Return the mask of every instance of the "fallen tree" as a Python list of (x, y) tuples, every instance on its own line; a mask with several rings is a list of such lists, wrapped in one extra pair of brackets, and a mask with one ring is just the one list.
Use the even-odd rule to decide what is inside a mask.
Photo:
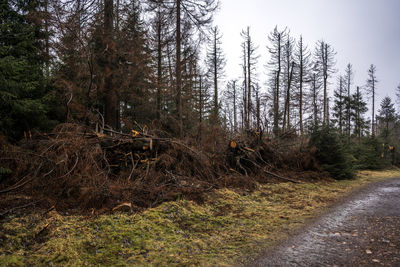
[(92, 208), (107, 210), (111, 210), (122, 203), (132, 203), (131, 209), (150, 207), (182, 196), (199, 200), (204, 192), (223, 187), (234, 187), (252, 191), (256, 186), (256, 182), (280, 181), (298, 183), (297, 174), (307, 171), (318, 171), (312, 151), (308, 150), (302, 152), (300, 147), (281, 149), (280, 144), (256, 134), (242, 136), (229, 141), (216, 152), (209, 152), (198, 149), (190, 142), (148, 134), (146, 129), (134, 130), (129, 134), (121, 133), (108, 129), (97, 131), (75, 124), (61, 124), (50, 133), (32, 133), (19, 146), (5, 145), (0, 154), (0, 164), (12, 170), (11, 176), (0, 184), (0, 194), (24, 193), (36, 199), (43, 199), (60, 209), (78, 208), (88, 210)]

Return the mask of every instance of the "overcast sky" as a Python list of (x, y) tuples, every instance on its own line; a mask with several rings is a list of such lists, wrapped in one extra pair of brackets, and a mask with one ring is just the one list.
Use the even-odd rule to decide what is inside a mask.
[[(276, 24), (280, 29), (288, 27), (294, 37), (298, 38), (301, 33), (304, 40), (313, 51), (316, 41), (322, 39), (331, 44), (337, 53), (336, 57), (338, 73), (343, 73), (346, 65), (352, 62), (355, 74), (353, 86), (363, 86), (367, 78), (367, 71), (371, 63), (377, 65), (377, 76), (380, 82), (378, 86), (378, 105), (382, 98), (388, 95), (395, 101), (395, 89), (400, 83), (400, 0), (220, 0), (221, 7), (215, 17), (215, 23), (220, 29), (223, 36), (223, 49), (227, 59), (226, 74), (226, 79), (237, 78), (241, 76), (240, 59), (241, 52), (240, 45), (242, 41), (240, 34), (241, 30), (249, 26), (252, 38), (258, 48), (257, 53), (261, 56), (259, 60), (258, 75), (261, 85), (266, 81), (266, 70), (264, 66), (268, 60), (267, 50), (268, 40), (267, 36), (273, 30)], [(331, 93), (337, 84), (332, 84), (330, 88)], [(332, 78), (330, 82), (336, 82), (336, 78)]]

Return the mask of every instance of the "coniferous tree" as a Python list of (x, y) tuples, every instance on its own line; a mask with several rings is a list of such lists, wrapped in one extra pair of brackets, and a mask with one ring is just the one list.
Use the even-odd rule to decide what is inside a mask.
[(243, 52), (243, 61), (244, 79), (245, 97), (244, 95), (245, 101), (245, 122), (244, 122), (246, 129), (250, 129), (252, 115), (254, 112), (252, 97), (252, 93), (255, 83), (255, 67), (257, 63), (258, 56), (255, 54), (257, 48), (252, 40), (250, 33), (250, 27), (247, 27), (247, 29), (242, 31), (241, 34), (242, 38), (244, 39), (242, 44)]
[(101, 91), (97, 86), (100, 82), (102, 75), (94, 72), (99, 63), (96, 51), (102, 51), (100, 47), (101, 31), (101, 20), (96, 20), (99, 16), (99, 12), (95, 12), (95, 8), (91, 6), (91, 1), (87, 0), (79, 0), (75, 2), (65, 1), (53, 2), (53, 8), (56, 13), (53, 28), (57, 37), (54, 41), (53, 47), (57, 60), (53, 70), (55, 81), (61, 93), (66, 111), (66, 121), (72, 121), (77, 120), (81, 121), (85, 120), (92, 108), (103, 111)]
[(335, 71), (334, 67), (336, 63), (334, 57), (336, 53), (330, 44), (326, 43), (327, 42), (321, 40), (317, 42), (315, 49), (314, 57), (315, 69), (317, 72), (318, 76), (322, 79), (323, 83), (323, 123), (327, 123), (328, 107), (327, 109), (328, 85), (328, 80)]
[(206, 74), (205, 76), (199, 68), (195, 71), (197, 72), (196, 77), (194, 97), (195, 102), (195, 110), (197, 111), (198, 125), (198, 133), (197, 138), (201, 140), (203, 133), (203, 126), (208, 119), (209, 119), (209, 115), (212, 109), (212, 104), (210, 91), (210, 84), (206, 78)]
[(368, 111), (367, 104), (363, 99), (362, 95), (360, 91), (360, 87), (357, 86), (356, 92), (351, 96), (350, 106), (351, 108), (351, 122), (352, 120), (354, 126), (354, 130), (353, 132), (360, 142), (361, 138), (367, 130), (368, 128), (368, 123), (364, 117), (364, 114)]
[(345, 83), (345, 87), (347, 94), (347, 95), (345, 99), (345, 118), (346, 116), (345, 131), (346, 135), (347, 135), (349, 139), (351, 135), (351, 95), (352, 97), (351, 90), (351, 86), (353, 82), (353, 78), (354, 74), (352, 65), (349, 63), (346, 68), (344, 77), (343, 78)]
[(221, 46), (222, 45), (221, 40), (222, 37), (219, 31), (218, 27), (211, 28), (208, 50), (207, 48), (207, 57), (208, 73), (209, 79), (211, 79), (213, 83), (214, 90), (213, 105), (213, 109), (212, 120), (216, 123), (218, 122), (219, 112), (219, 102), (218, 98), (219, 94), (219, 84), (224, 74), (224, 69), (226, 62)]
[(254, 88), (255, 94), (255, 118), (256, 124), (255, 124), (257, 133), (262, 131), (261, 123), (262, 125), (261, 116), (261, 88), (259, 84), (257, 83), (256, 83)]
[(35, 128), (46, 128), (52, 125), (49, 116), (50, 108), (46, 100), (49, 92), (47, 87), (44, 73), (46, 70), (46, 60), (42, 53), (42, 45), (45, 41), (46, 35), (42, 24), (36, 20), (42, 7), (39, 2), (33, 1), (8, 1), (2, 0), (0, 3), (0, 19), (1, 23), (0, 30), (0, 132), (12, 140), (16, 140), (23, 136), (23, 132)]
[(382, 101), (380, 105), (380, 107), (379, 114), (377, 118), (379, 122), (379, 127), (380, 135), (387, 141), (388, 141), (389, 137), (392, 133), (391, 134), (391, 129), (396, 118), (395, 110), (394, 105), (392, 102), (391, 98), (387, 96)]
[(156, 2), (150, 2), (148, 9), (149, 11), (154, 13), (153, 17), (151, 20), (151, 40), (156, 60), (157, 85), (156, 94), (156, 101), (157, 119), (160, 119), (164, 109), (167, 105), (165, 100), (167, 93), (167, 89), (169, 89), (168, 76), (169, 78), (167, 64), (168, 60), (167, 49), (167, 45), (171, 43), (172, 39), (172, 35), (169, 30), (169, 25), (172, 24), (171, 11), (164, 8), (161, 0)]
[(376, 134), (375, 115), (375, 102), (376, 92), (376, 88), (378, 81), (376, 77), (376, 67), (372, 63), (368, 71), (368, 78), (366, 82), (366, 87), (368, 95), (371, 97), (372, 101), (372, 109), (371, 128), (371, 134), (374, 135)]
[(237, 85), (238, 81), (236, 80), (230, 80), (227, 84), (224, 94), (226, 101), (225, 100), (226, 105), (231, 105), (230, 109), (232, 112), (232, 117), (233, 115), (232, 122), (232, 130), (235, 132), (239, 131), (238, 130), (238, 114), (237, 116), (238, 110), (238, 99), (239, 93)]
[(104, 59), (104, 85), (103, 89), (104, 95), (103, 94), (104, 114), (105, 124), (114, 129), (119, 128), (119, 122), (117, 119), (117, 107), (118, 103), (117, 94), (115, 87), (114, 80), (115, 53), (114, 34), (113, 20), (114, 14), (114, 0), (104, 0), (104, 19), (103, 23), (104, 31), (103, 39)]
[(283, 61), (284, 54), (283, 53), (283, 47), (286, 39), (287, 31), (286, 29), (279, 31), (277, 26), (271, 33), (270, 33), (268, 37), (270, 44), (268, 48), (271, 58), (268, 64), (270, 71), (270, 86), (271, 90), (270, 94), (273, 101), (272, 111), (273, 123), (273, 132), (275, 136), (278, 136), (280, 132), (279, 121), (280, 123), (280, 97), (281, 89), (280, 89)]
[[(203, 28), (209, 25), (212, 21), (214, 11), (218, 8), (218, 0), (203, 0), (199, 1), (181, 0), (168, 1), (152, 0), (147, 0), (151, 3), (157, 3), (161, 5), (163, 9), (171, 11), (171, 15), (175, 16), (175, 72), (174, 70), (175, 78), (175, 92), (174, 92), (176, 116), (179, 131), (179, 135), (183, 135), (183, 113), (182, 90), (183, 83), (182, 76), (183, 66), (184, 62), (182, 60), (182, 41), (188, 38), (184, 34), (188, 35), (193, 34), (193, 31), (198, 31), (203, 32)], [(185, 26), (187, 30), (186, 34), (183, 31)]]
[(304, 107), (305, 93), (304, 86), (308, 80), (310, 80), (309, 74), (310, 64), (310, 53), (307, 46), (303, 42), (303, 38), (301, 35), (297, 44), (297, 48), (295, 54), (295, 65), (297, 69), (298, 81), (297, 80), (298, 85), (299, 93), (298, 91), (299, 120), (300, 134), (303, 135), (304, 131), (303, 121), (304, 111)]
[(343, 134), (343, 128), (345, 124), (345, 118), (344, 114), (346, 105), (345, 92), (346, 92), (345, 87), (345, 81), (343, 77), (344, 76), (339, 76), (338, 79), (338, 85), (337, 90), (334, 91), (334, 105), (333, 109), (334, 113), (333, 114), (334, 119), (332, 120), (339, 128), (340, 135), (341, 134)]
[(159, 109), (153, 109), (157, 104), (159, 86), (158, 81), (159, 77), (154, 74), (156, 71), (152, 66), (153, 58), (151, 52), (148, 36), (145, 23), (142, 18), (142, 8), (139, 1), (135, 0), (121, 6), (124, 8), (119, 12), (125, 19), (120, 21), (119, 32), (115, 38), (116, 48), (116, 55), (118, 63), (114, 68), (114, 83), (117, 88), (118, 104), (120, 111), (117, 113), (122, 116), (122, 121), (125, 121), (126, 126), (132, 127), (129, 122), (147, 123), (153, 119), (157, 118)]
[(311, 107), (312, 113), (311, 117), (312, 117), (311, 125), (315, 126), (319, 125), (322, 120), (323, 120), (322, 116), (319, 115), (323, 109), (320, 104), (323, 103), (321, 92), (322, 88), (322, 83), (321, 79), (319, 79), (315, 70), (312, 74), (311, 79), (311, 87), (310, 91)]
[(396, 89), (396, 102), (399, 107), (399, 110), (397, 111), (400, 111), (400, 84), (399, 84)]
[(284, 66), (285, 64), (284, 73), (285, 87), (284, 108), (283, 123), (282, 127), (283, 131), (289, 130), (290, 126), (290, 107), (292, 95), (293, 72), (295, 66), (293, 53), (295, 40), (291, 37), (289, 33), (287, 35), (286, 41), (284, 45)]
[(329, 126), (329, 125), (324, 124), (321, 126), (315, 126), (312, 132), (310, 141), (310, 145), (317, 148), (316, 156), (320, 165), (322, 169), (330, 173), (332, 177), (339, 180), (352, 178), (355, 176), (355, 172), (354, 168), (349, 159), (349, 154), (346, 150), (346, 148), (341, 139), (335, 128)]

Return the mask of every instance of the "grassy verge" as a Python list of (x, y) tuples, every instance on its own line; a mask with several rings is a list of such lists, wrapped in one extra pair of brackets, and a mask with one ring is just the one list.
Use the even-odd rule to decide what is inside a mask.
[(86, 265), (123, 266), (152, 265), (161, 266), (182, 265), (205, 266), (212, 265), (227, 266), (237, 264), (240, 260), (259, 253), (263, 249), (286, 236), (292, 231), (302, 226), (308, 220), (321, 212), (332, 203), (360, 186), (386, 178), (400, 176), (399, 169), (380, 172), (365, 171), (360, 173), (356, 179), (347, 181), (294, 184), (287, 183), (260, 185), (255, 192), (248, 194), (239, 193), (226, 189), (213, 192), (207, 195), (205, 203), (200, 205), (191, 201), (183, 200), (166, 203), (139, 214), (124, 214), (104, 215), (94, 218), (75, 216), (60, 216), (55, 210), (43, 217), (37, 213), (24, 216), (11, 216), (0, 222), (0, 266), (53, 265), (68, 265), (77, 266)]

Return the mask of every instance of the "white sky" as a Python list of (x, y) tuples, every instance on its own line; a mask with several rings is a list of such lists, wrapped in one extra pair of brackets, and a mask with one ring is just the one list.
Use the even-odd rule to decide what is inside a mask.
[[(336, 57), (338, 73), (343, 73), (346, 65), (351, 62), (355, 73), (353, 91), (357, 85), (363, 86), (367, 78), (367, 71), (371, 63), (377, 65), (378, 90), (377, 111), (382, 98), (388, 95), (395, 101), (395, 89), (400, 83), (400, 0), (220, 0), (221, 7), (215, 16), (214, 23), (220, 28), (222, 35), (223, 49), (227, 59), (226, 74), (226, 79), (239, 78), (241, 74), (240, 60), (241, 50), (240, 45), (242, 41), (239, 33), (249, 25), (253, 41), (258, 48), (257, 53), (261, 56), (259, 60), (258, 77), (261, 85), (265, 88), (266, 72), (265, 65), (268, 60), (267, 54), (268, 35), (276, 25), (281, 29), (288, 27), (296, 39), (302, 34), (304, 40), (312, 51), (317, 40), (323, 39), (332, 45), (337, 53)], [(329, 86), (331, 93), (337, 84), (333, 84)], [(336, 78), (332, 78), (330, 82), (336, 82)]]

